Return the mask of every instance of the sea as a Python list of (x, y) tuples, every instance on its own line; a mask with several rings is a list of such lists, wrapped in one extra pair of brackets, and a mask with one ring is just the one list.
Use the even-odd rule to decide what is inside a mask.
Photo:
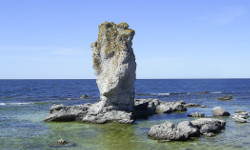
[[(231, 115), (238, 110), (250, 111), (250, 79), (137, 79), (135, 83), (135, 98), (139, 99), (152, 98), (156, 98), (168, 102), (183, 100), (187, 103), (195, 103), (208, 106), (207, 108), (193, 107), (184, 112), (169, 113), (157, 114), (136, 120), (134, 124), (121, 124), (117, 123), (99, 124), (94, 124), (78, 122), (46, 122), (42, 120), (49, 114), (49, 108), (54, 104), (75, 105), (89, 103), (94, 103), (99, 101), (99, 93), (95, 79), (82, 79), (78, 80), (0, 80), (0, 150), (25, 150), (29, 149), (42, 150), (52, 150), (56, 149), (61, 150), (86, 150), (90, 149), (99, 150), (167, 150), (182, 150), (186, 149), (195, 150), (232, 150), (238, 149), (243, 150), (250, 149), (250, 123), (237, 123), (231, 117), (216, 117), (226, 121), (226, 127), (220, 133), (213, 137), (207, 137), (203, 136), (185, 141), (171, 142), (154, 140), (149, 138), (147, 134), (151, 126), (169, 121), (173, 122), (176, 124), (181, 121), (198, 119), (187, 117), (190, 112), (203, 112), (207, 117), (212, 116), (212, 107), (219, 106), (228, 111)], [(226, 96), (231, 94), (234, 99), (227, 101), (222, 101), (216, 99), (219, 97)], [(55, 144), (58, 139), (63, 139), (71, 143), (63, 146)], [(88, 95), (86, 99), (79, 98), (84, 94)]]

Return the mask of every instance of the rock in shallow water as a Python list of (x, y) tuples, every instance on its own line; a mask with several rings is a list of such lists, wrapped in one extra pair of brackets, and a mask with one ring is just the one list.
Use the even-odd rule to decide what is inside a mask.
[(240, 111), (240, 112), (233, 114), (232, 118), (236, 121), (235, 122), (243, 123), (247, 123), (247, 118), (249, 118), (248, 113), (244, 111)]
[(154, 99), (150, 98), (148, 99), (136, 99), (135, 102), (135, 110), (134, 112), (135, 116), (139, 117), (142, 116), (146, 116), (158, 113), (169, 113), (179, 111), (184, 111), (188, 110), (184, 107), (185, 102), (184, 101), (168, 102), (164, 102), (158, 99)]
[(224, 120), (215, 119), (213, 118), (203, 118), (192, 121), (185, 121), (181, 122), (176, 126), (171, 122), (167, 122), (159, 125), (155, 125), (151, 127), (148, 133), (148, 136), (154, 139), (161, 140), (177, 141), (178, 140), (186, 140), (190, 138), (191, 137), (196, 137), (202, 134), (216, 133), (225, 127), (226, 123)]
[(136, 99), (134, 108), (135, 108), (133, 112), (128, 112), (115, 109), (113, 106), (103, 107), (102, 101), (98, 102), (99, 103), (92, 104), (88, 103), (84, 105), (66, 106), (62, 105), (64, 104), (59, 105), (55, 105), (51, 106), (50, 111), (50, 115), (44, 119), (46, 120), (44, 121), (78, 121), (96, 123), (100, 123), (115, 122), (131, 124), (136, 118), (137, 117), (143, 117), (154, 114), (159, 113), (164, 113), (162, 112), (168, 113), (178, 111), (185, 111), (184, 105), (184, 101), (170, 102), (164, 102), (160, 100), (156, 99)]
[(230, 116), (230, 113), (226, 111), (220, 107), (214, 107), (212, 111), (214, 116)]
[(204, 113), (196, 112), (188, 114), (189, 117), (204, 117), (206, 115)]

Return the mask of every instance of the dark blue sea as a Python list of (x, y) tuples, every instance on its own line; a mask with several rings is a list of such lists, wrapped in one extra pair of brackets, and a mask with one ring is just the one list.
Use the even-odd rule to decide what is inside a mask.
[[(214, 137), (201, 137), (194, 140), (183, 142), (160, 142), (147, 138), (147, 132), (152, 125), (159, 124), (167, 121), (171, 121), (175, 123), (185, 120), (191, 120), (195, 118), (188, 118), (187, 114), (194, 111), (204, 112), (206, 116), (212, 116), (212, 107), (219, 106), (227, 110), (232, 114), (237, 110), (241, 110), (250, 111), (250, 79), (140, 79), (135, 81), (135, 97), (139, 99), (144, 98), (156, 98), (167, 102), (183, 100), (187, 103), (196, 103), (209, 106), (206, 108), (193, 107), (184, 112), (180, 113), (158, 114), (142, 119), (137, 120), (134, 125), (128, 125), (113, 123), (99, 125), (93, 124), (74, 122), (63, 122), (59, 123), (51, 122), (44, 122), (43, 120), (49, 113), (50, 106), (54, 104), (60, 104), (71, 105), (89, 103), (94, 103), (99, 101), (99, 92), (96, 83), (94, 79), (84, 80), (0, 80), (0, 149), (84, 149), (105, 149), (109, 150), (124, 149), (184, 149), (184, 148), (193, 150), (197, 149), (250, 149), (250, 127), (249, 123), (242, 124), (234, 122), (231, 117), (219, 117), (227, 122), (226, 128), (219, 134)], [(66, 146), (55, 146), (53, 143), (62, 138), (74, 144)], [(230, 95), (234, 96), (232, 100), (226, 101), (217, 100), (218, 97)], [(79, 98), (84, 94), (88, 95), (86, 99)]]

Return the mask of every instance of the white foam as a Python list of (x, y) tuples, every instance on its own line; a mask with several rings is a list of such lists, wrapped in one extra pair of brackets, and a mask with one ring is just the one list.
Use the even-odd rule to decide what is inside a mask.
[(212, 92), (210, 93), (217, 94), (221, 94), (223, 92), (219, 91), (214, 91), (216, 92)]
[(152, 93), (149, 95), (156, 95), (161, 96), (170, 95), (172, 93)]
[(8, 105), (29, 105), (34, 103), (0, 103), (1, 106)]

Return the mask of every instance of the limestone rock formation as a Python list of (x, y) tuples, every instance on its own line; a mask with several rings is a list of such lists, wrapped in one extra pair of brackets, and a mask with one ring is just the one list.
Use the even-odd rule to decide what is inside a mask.
[(226, 123), (224, 120), (222, 120), (211, 118), (202, 118), (197, 120), (189, 121), (185, 121), (181, 122), (176, 126), (171, 122), (166, 122), (162, 124), (158, 125), (155, 125), (151, 127), (148, 133), (148, 136), (154, 139), (159, 140), (166, 140), (173, 141), (182, 140), (186, 140), (192, 137), (196, 137), (200, 135), (201, 134), (211, 136), (218, 132), (225, 127)]
[(135, 72), (136, 68), (135, 58), (132, 47), (132, 41), (135, 31), (129, 28), (129, 24), (122, 22), (124, 23), (115, 24), (112, 22), (103, 22), (99, 27), (98, 40), (92, 44), (91, 44), (93, 56), (93, 67), (97, 78), (97, 82), (98, 88), (100, 92), (100, 99), (102, 102), (102, 107), (106, 107), (111, 106), (118, 110), (132, 111), (134, 104), (134, 82), (136, 78)]
[(169, 113), (179, 111), (184, 111), (188, 110), (184, 107), (185, 102), (184, 101), (168, 102), (164, 102), (158, 99), (148, 98), (150, 99), (135, 99), (135, 116), (137, 117), (146, 116), (158, 113)]

